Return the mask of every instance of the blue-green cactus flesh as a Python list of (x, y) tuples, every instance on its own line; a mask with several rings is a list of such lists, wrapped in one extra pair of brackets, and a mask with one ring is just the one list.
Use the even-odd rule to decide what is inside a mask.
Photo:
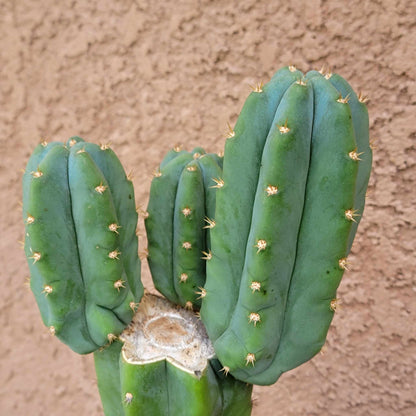
[(204, 292), (202, 291), (206, 278), (206, 262), (204, 258), (210, 255), (210, 229), (215, 225), (211, 221), (215, 214), (216, 187), (221, 175), (220, 158), (216, 155), (208, 154), (201, 148), (196, 148), (192, 152), (188, 152), (175, 149), (169, 152), (165, 157), (156, 173), (151, 186), (149, 202), (147, 210), (148, 214), (145, 222), (149, 245), (149, 254), (148, 259), (155, 287), (172, 302), (186, 307), (199, 309)]
[(251, 93), (226, 144), (224, 157), (223, 186), (218, 190), (214, 229), (211, 233), (212, 256), (207, 265), (207, 279), (201, 315), (220, 361), (237, 379), (256, 384), (273, 384), (280, 375), (313, 357), (322, 347), (337, 304), (336, 291), (347, 264), (347, 258), (362, 210), (371, 166), (371, 151), (369, 147), (367, 109), (339, 75), (323, 76), (315, 70), (305, 76), (291, 67), (279, 70), (269, 83)]
[(143, 290), (140, 280), (140, 262), (137, 256), (137, 238), (135, 234), (137, 218), (132, 184), (128, 180), (120, 163), (112, 151), (105, 146), (101, 147), (85, 142), (77, 136), (69, 140), (67, 146), (60, 143), (40, 144), (35, 150), (28, 163), (23, 180), (23, 214), (25, 222), (25, 249), (31, 274), (31, 287), (36, 299), (44, 322), (51, 332), (78, 353), (88, 353), (109, 342), (124, 329), (133, 316), (134, 306), (141, 298)]

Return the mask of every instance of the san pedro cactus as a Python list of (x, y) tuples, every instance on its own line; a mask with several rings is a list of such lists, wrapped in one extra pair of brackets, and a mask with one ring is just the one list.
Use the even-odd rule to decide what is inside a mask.
[(222, 173), (222, 158), (215, 154), (206, 154), (202, 148), (196, 148), (192, 152), (182, 151), (177, 148), (170, 151), (166, 156), (155, 173), (151, 186), (149, 204), (147, 210), (148, 215), (145, 221), (148, 240), (148, 247), (149, 255), (148, 260), (155, 286), (163, 295), (173, 302), (188, 308), (200, 308), (206, 276), (206, 260), (210, 255), (210, 230), (214, 224), (213, 220), (215, 213), (215, 198), (217, 183)]
[(370, 173), (372, 157), (368, 136), (368, 114), (363, 101), (340, 76), (312, 71), (305, 75), (292, 66), (278, 71), (267, 85), (257, 87), (248, 98), (225, 146), (222, 185), (217, 194), (215, 226), (211, 231), (212, 256), (207, 265), (207, 279), (201, 316), (221, 364), (238, 379), (257, 384), (272, 384), (283, 373), (312, 358), (322, 347), (337, 304), (336, 291), (348, 262), (347, 258), (364, 206), (364, 199)]
[(23, 215), (25, 223), (25, 250), (31, 275), (30, 284), (40, 310), (43, 321), (52, 333), (78, 353), (89, 353), (112, 341), (131, 321), (135, 308), (144, 291), (140, 279), (140, 261), (137, 255), (138, 244), (136, 234), (137, 214), (135, 209), (134, 190), (115, 154), (107, 147), (85, 142), (77, 137), (72, 137), (66, 145), (57, 142), (40, 144), (34, 151), (28, 163), (23, 180)]
[(111, 416), (161, 415), (220, 416), (251, 415), (251, 394), (252, 386), (238, 381), (231, 376), (225, 377), (220, 371), (220, 367), (214, 358), (214, 351), (201, 321), (190, 311), (178, 308), (166, 300), (152, 295), (145, 295), (131, 324), (120, 336), (122, 343), (118, 341), (106, 348), (95, 353), (95, 361), (99, 387), (105, 414)]
[[(99, 389), (106, 416), (167, 415), (245, 416), (250, 414), (252, 384), (272, 384), (285, 372), (312, 358), (322, 348), (338, 302), (336, 291), (348, 263), (348, 256), (363, 212), (372, 159), (368, 130), (368, 116), (363, 97), (356, 95), (348, 83), (338, 75), (313, 71), (304, 74), (293, 67), (285, 67), (277, 72), (268, 84), (256, 86), (244, 106), (234, 129), (229, 132), (223, 158), (198, 148), (190, 152), (175, 148), (165, 156), (152, 180), (146, 225), (150, 268), (155, 286), (168, 300), (147, 294), (143, 298), (136, 232), (137, 215), (132, 184), (114, 153), (106, 146), (97, 146), (74, 136), (64, 145), (60, 143), (40, 143), (29, 160), (23, 180), (23, 215), (25, 223), (25, 250), (31, 274), (31, 286), (45, 324), (49, 330), (78, 353), (94, 352)], [(200, 309), (201, 321), (190, 311)]]

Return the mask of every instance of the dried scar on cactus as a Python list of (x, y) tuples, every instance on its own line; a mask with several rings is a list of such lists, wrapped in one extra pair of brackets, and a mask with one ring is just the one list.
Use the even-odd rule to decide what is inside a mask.
[(121, 334), (120, 338), (124, 343), (122, 354), (125, 361), (131, 364), (141, 365), (153, 363), (164, 359), (182, 370), (192, 374), (202, 374), (207, 366), (208, 360), (214, 357), (214, 350), (202, 323), (193, 312), (176, 307), (170, 302), (162, 298), (150, 294), (144, 296), (130, 326)]

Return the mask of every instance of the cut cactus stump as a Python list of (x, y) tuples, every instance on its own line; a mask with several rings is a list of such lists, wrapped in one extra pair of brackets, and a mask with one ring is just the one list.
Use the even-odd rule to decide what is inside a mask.
[(99, 388), (106, 415), (142, 415), (156, 416), (163, 415), (216, 416), (249, 415), (251, 410), (251, 394), (252, 386), (235, 380), (231, 375), (226, 376), (219, 372), (218, 363), (214, 358), (214, 350), (201, 321), (190, 311), (177, 307), (165, 299), (152, 295), (144, 295), (131, 324), (120, 336), (120, 340), (108, 347), (95, 353), (95, 361)]

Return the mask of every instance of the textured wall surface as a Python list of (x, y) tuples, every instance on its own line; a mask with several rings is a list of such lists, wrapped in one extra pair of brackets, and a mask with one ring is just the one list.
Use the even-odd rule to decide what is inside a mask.
[[(372, 138), (377, 140), (367, 208), (353, 250), (351, 271), (346, 273), (339, 290), (343, 308), (337, 315), (329, 332), (327, 352), (283, 376), (275, 386), (255, 388), (254, 416), (341, 415), (411, 416), (416, 414), (416, 285), (415, 244), (416, 86), (416, 3), (410, 0), (338, 1), (211, 0), (111, 1), (0, 0), (0, 198), (2, 233), (0, 241), (1, 280), (0, 303), (0, 415), (102, 415), (91, 356), (79, 357), (49, 335), (42, 324), (33, 297), (24, 284), (28, 269), (18, 241), (24, 237), (19, 204), (21, 197), (21, 171), (39, 138), (63, 141), (75, 133), (95, 142), (110, 142), (128, 170), (134, 168), (137, 205), (146, 206), (151, 175), (164, 153), (176, 143), (183, 143), (188, 150), (200, 143), (210, 151), (222, 150), (227, 121), (233, 124), (250, 89), (249, 84), (268, 79), (280, 67), (292, 63), (305, 71), (326, 65), (346, 78), (356, 89), (368, 94)], [(149, 272), (144, 268), (145, 283), (149, 286)]]

